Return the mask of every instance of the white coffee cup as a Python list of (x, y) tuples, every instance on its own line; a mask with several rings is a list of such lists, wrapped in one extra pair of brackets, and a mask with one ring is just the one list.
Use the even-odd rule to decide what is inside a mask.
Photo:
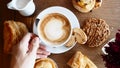
[(8, 9), (16, 10), (19, 11), (20, 14), (24, 16), (29, 16), (33, 14), (35, 10), (35, 5), (33, 1), (34, 0), (13, 0), (7, 4)]
[(72, 29), (70, 21), (63, 15), (59, 13), (51, 13), (46, 15), (39, 21), (39, 22), (37, 26), (37, 31), (39, 38), (40, 36), (41, 42), (41, 43), (47, 46), (52, 47), (57, 47), (62, 46), (68, 42), (72, 34)]

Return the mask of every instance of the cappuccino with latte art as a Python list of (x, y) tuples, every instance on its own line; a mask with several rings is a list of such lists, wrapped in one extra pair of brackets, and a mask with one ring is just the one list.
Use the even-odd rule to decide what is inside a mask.
[(67, 42), (70, 37), (71, 33), (72, 33), (71, 29), (71, 25), (69, 21), (64, 15), (57, 13), (52, 13), (47, 15), (42, 19), (41, 20), (38, 25), (38, 34), (42, 42), (47, 45), (52, 46), (54, 47), (55, 45), (55, 47), (58, 46), (62, 45)]

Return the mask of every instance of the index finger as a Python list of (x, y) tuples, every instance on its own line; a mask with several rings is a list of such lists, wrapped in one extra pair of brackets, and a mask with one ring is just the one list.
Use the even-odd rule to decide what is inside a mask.
[(27, 33), (23, 38), (21, 41), (22, 42), (26, 42), (27, 44), (30, 40), (32, 36), (32, 34), (31, 33)]
[(29, 42), (31, 38), (32, 34), (31, 33), (27, 33), (20, 42), (19, 44), (19, 48), (23, 54), (27, 54), (26, 53), (28, 50)]

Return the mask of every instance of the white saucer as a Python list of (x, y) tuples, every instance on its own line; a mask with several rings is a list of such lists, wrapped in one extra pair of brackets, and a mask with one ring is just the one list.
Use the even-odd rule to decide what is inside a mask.
[[(76, 16), (69, 10), (63, 7), (57, 6), (52, 6), (54, 7), (50, 7), (46, 9), (39, 13), (39, 14), (36, 19), (40, 19), (46, 15), (52, 13), (59, 13), (67, 17), (67, 19), (71, 22), (72, 26), (72, 28), (76, 28), (74, 27), (80, 28), (80, 25), (78, 20)], [(54, 47), (50, 47), (46, 46), (47, 51), (51, 52), (52, 53), (57, 54), (65, 52), (69, 50), (74, 47), (76, 43), (71, 47), (68, 47), (64, 46), (56, 47), (52, 48)], [(33, 29), (33, 33), (38, 34), (37, 31), (36, 25), (34, 21)]]
[(105, 48), (105, 47), (109, 47), (108, 43), (111, 42), (115, 42), (115, 38), (113, 38), (107, 42), (102, 48), (102, 52), (107, 55), (109, 53), (106, 53)]

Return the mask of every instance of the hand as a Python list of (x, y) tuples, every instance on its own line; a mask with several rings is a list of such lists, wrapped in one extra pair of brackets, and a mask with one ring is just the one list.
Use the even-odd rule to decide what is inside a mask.
[(49, 54), (50, 56), (50, 53), (46, 51), (45, 47), (39, 44), (39, 38), (34, 35), (35, 34), (27, 33), (29, 34), (25, 34), (27, 35), (22, 39), (18, 45), (13, 48), (13, 52), (11, 64), (11, 68), (33, 68), (35, 63), (35, 60), (39, 58), (44, 58), (48, 56)]

